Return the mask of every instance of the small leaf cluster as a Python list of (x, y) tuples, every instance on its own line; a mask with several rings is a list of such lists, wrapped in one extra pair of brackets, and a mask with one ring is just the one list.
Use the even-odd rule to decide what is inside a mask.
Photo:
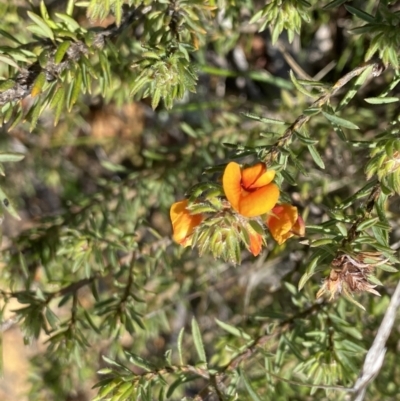
[(183, 329), (180, 331), (177, 348), (180, 364), (173, 365), (173, 359), (172, 350), (167, 350), (163, 359), (158, 366), (155, 366), (138, 355), (131, 352), (125, 352), (125, 360), (134, 367), (138, 368), (143, 372), (138, 374), (121, 362), (104, 357), (104, 360), (110, 367), (102, 369), (98, 373), (107, 377), (95, 385), (99, 388), (98, 396), (92, 401), (99, 401), (107, 397), (112, 401), (129, 397), (133, 397), (151, 401), (155, 399), (162, 400), (170, 399), (178, 388), (190, 382), (199, 378), (210, 377), (207, 368), (207, 360), (201, 335), (200, 329), (196, 320), (192, 319), (191, 325), (192, 339), (199, 361), (196, 365), (192, 366), (184, 363), (184, 352), (182, 348), (184, 331)]
[[(2, 109), (3, 124), (8, 123), (8, 129), (12, 129), (24, 119), (30, 122), (30, 130), (34, 129), (41, 114), (48, 108), (54, 109), (54, 124), (56, 125), (64, 108), (71, 110), (81, 93), (91, 92), (92, 79), (97, 79), (98, 75), (88, 58), (89, 54), (89, 46), (102, 47), (102, 42), (95, 38), (93, 34), (80, 26), (68, 13), (56, 13), (54, 21), (49, 15), (43, 1), (40, 4), (40, 15), (28, 11), (29, 17), (33, 23), (28, 28), (42, 45), (35, 48), (36, 53), (29, 51), (30, 59), (25, 59), (15, 56), (15, 60), (29, 63), (22, 70), (15, 62), (11, 65), (19, 71), (13, 78), (6, 79), (1, 85), (0, 103), (3, 104)], [(110, 83), (110, 67), (107, 58), (101, 52), (99, 56), (103, 80), (107, 85), (103, 85), (103, 91)], [(23, 55), (27, 53), (26, 47), (17, 41), (18, 46), (7, 51), (7, 54)], [(28, 95), (35, 99), (27, 112), (18, 101), (26, 97)]]
[(400, 36), (398, 27), (400, 22), (400, 11), (392, 10), (383, 3), (379, 3), (379, 7), (377, 9), (376, 15), (374, 16), (362, 10), (352, 6), (346, 5), (347, 10), (360, 19), (367, 23), (359, 27), (352, 29), (351, 33), (358, 34), (367, 34), (371, 36), (371, 43), (365, 55), (365, 60), (369, 60), (378, 52), (380, 57), (385, 65), (391, 64), (395, 69), (399, 69), (398, 50), (400, 43)]
[(111, 0), (106, 2), (99, 0), (91, 0), (87, 8), (87, 13), (88, 17), (92, 20), (104, 20), (111, 12), (115, 17), (115, 21), (118, 26), (121, 24), (123, 11), (123, 6), (126, 2), (130, 7), (133, 5), (138, 6), (140, 2), (133, 0), (127, 0), (129, 1), (121, 0)]
[(200, 44), (204, 44), (207, 32), (204, 28), (204, 26), (212, 16), (211, 13), (216, 7), (210, 5), (210, 1), (192, 0), (194, 1), (184, 0), (178, 0), (174, 1), (161, 1), (157, 8), (155, 6), (146, 16), (146, 20), (144, 24), (144, 28), (150, 45), (156, 47), (160, 45), (175, 44), (181, 43), (195, 50), (199, 49)]
[(376, 136), (375, 148), (371, 152), (371, 158), (365, 168), (368, 179), (376, 175), (388, 194), (394, 192), (400, 195), (400, 152), (399, 121), (397, 117), (389, 126), (387, 131)]
[(152, 51), (143, 52), (141, 60), (134, 64), (134, 68), (138, 73), (133, 83), (131, 90), (132, 95), (139, 95), (141, 98), (152, 97), (151, 105), (155, 109), (163, 98), (166, 108), (171, 108), (175, 99), (181, 99), (187, 90), (195, 93), (195, 87), (197, 76), (190, 61), (189, 56), (186, 50), (183, 46), (179, 46), (179, 48), (168, 51), (161, 50), (156, 49)]
[(261, 25), (259, 29), (261, 31), (265, 30), (268, 25), (271, 25), (272, 37), (272, 44), (275, 44), (283, 30), (287, 31), (289, 42), (292, 42), (296, 33), (299, 34), (301, 29), (302, 21), (310, 22), (310, 18), (309, 14), (311, 5), (307, 0), (272, 0), (252, 17), (250, 23), (255, 23), (260, 21)]

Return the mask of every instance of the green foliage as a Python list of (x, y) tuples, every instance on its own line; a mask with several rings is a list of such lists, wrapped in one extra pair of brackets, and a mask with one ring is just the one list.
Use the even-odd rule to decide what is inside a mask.
[(347, 10), (365, 22), (367, 22), (367, 24), (353, 29), (352, 32), (356, 34), (362, 33), (372, 35), (371, 43), (369, 48), (365, 55), (365, 59), (369, 60), (373, 57), (375, 53), (379, 52), (379, 56), (385, 65), (391, 64), (395, 69), (399, 69), (398, 56), (398, 50), (400, 42), (400, 34), (396, 28), (399, 24), (399, 19), (400, 15), (399, 11), (393, 13), (384, 3), (380, 3), (376, 15), (373, 16), (357, 8), (350, 6), (346, 6)]
[(306, 22), (310, 22), (309, 12), (312, 4), (305, 0), (272, 0), (252, 17), (250, 22), (253, 23), (261, 21), (260, 31), (264, 30), (269, 25), (271, 25), (272, 39), (272, 44), (275, 44), (283, 30), (287, 31), (289, 42), (293, 42), (295, 33), (299, 34), (301, 30), (302, 20)]
[[(399, 278), (398, 268), (400, 171), (399, 12), (394, 2), (274, 0), (270, 1), (132, 0), (42, 2), (0, 2), (0, 113), (2, 134), (0, 157), (0, 198), (4, 215), (1, 269), (2, 331), (16, 325), (26, 344), (39, 343), (37, 354), (30, 361), (29, 401), (88, 399), (97, 401), (158, 400), (348, 400)], [(284, 241), (278, 241), (267, 221), (277, 210), (256, 217), (242, 215), (226, 197), (223, 180), (226, 165), (233, 160), (241, 166), (261, 166), (275, 171), (273, 181), (281, 193), (277, 205), (288, 204), (297, 207), (296, 222), (306, 221), (305, 236), (291, 223)], [(386, 358), (377, 379), (368, 384), (367, 397), (372, 400), (397, 399), (399, 385), (397, 325), (386, 343)], [(186, 219), (202, 218), (177, 245), (173, 240), (177, 223), (171, 229), (170, 205), (187, 198)], [(245, 197), (255, 188), (244, 188), (242, 177), (235, 188)]]
[(192, 66), (190, 65), (190, 61), (187, 51), (181, 47), (180, 49), (163, 52), (164, 51), (153, 52), (149, 51), (142, 54), (142, 59), (138, 61), (134, 67), (140, 72), (131, 89), (132, 95), (140, 94), (140, 97), (146, 98), (151, 95), (153, 110), (157, 107), (161, 98), (164, 99), (165, 107), (172, 108), (174, 99), (182, 99), (186, 90), (193, 92), (195, 91), (196, 76)]
[[(95, 20), (97, 19), (104, 20), (109, 14), (111, 11), (115, 16), (116, 24), (120, 25), (121, 23), (123, 8), (122, 8), (125, 2), (124, 0), (112, 0), (107, 2), (96, 0), (91, 0), (89, 5), (87, 8), (87, 14), (90, 19)], [(139, 2), (131, 0), (128, 1), (129, 6), (133, 5), (138, 6)]]

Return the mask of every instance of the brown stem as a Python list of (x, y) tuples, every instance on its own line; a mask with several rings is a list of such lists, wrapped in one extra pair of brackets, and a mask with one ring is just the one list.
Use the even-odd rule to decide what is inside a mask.
[[(372, 73), (374, 76), (378, 76), (383, 71), (381, 63), (374, 62), (370, 62), (356, 68), (345, 75), (336, 82), (328, 93), (326, 93), (313, 102), (310, 108), (320, 108), (329, 102), (332, 97), (345, 85), (353, 78), (359, 75), (372, 65), (373, 69)], [(279, 156), (279, 148), (286, 146), (291, 139), (294, 132), (298, 130), (306, 123), (310, 120), (311, 116), (303, 114), (296, 118), (296, 120), (289, 126), (278, 140), (271, 148), (265, 157), (265, 162), (270, 165)]]
[[(81, 281), (74, 282), (65, 287), (58, 290), (54, 292), (45, 292), (46, 299), (45, 303), (48, 304), (52, 299), (64, 296), (70, 294), (74, 294), (81, 288), (91, 283), (100, 277), (100, 275), (94, 275), (94, 276), (80, 280)], [(0, 292), (3, 298), (17, 298), (21, 295), (24, 295), (28, 293), (28, 291), (12, 291), (8, 292), (6, 291), (0, 290)], [(35, 291), (29, 291), (30, 295), (35, 295)]]
[(268, 334), (260, 336), (253, 341), (246, 349), (234, 357), (222, 368), (222, 372), (230, 371), (238, 367), (240, 363), (248, 359), (255, 353), (258, 351), (259, 347), (267, 343), (271, 339), (276, 336), (288, 330), (292, 325), (294, 321), (308, 316), (321, 309), (325, 305), (324, 302), (317, 302), (307, 309), (281, 322), (278, 327), (276, 331), (272, 334)]
[(347, 238), (342, 241), (342, 246), (345, 247), (345, 245), (350, 243), (356, 239), (360, 233), (357, 230), (359, 226), (365, 219), (369, 218), (373, 208), (381, 192), (381, 187), (379, 181), (372, 189), (367, 201), (366, 207), (365, 207), (363, 215), (357, 218), (350, 228), (348, 232)]

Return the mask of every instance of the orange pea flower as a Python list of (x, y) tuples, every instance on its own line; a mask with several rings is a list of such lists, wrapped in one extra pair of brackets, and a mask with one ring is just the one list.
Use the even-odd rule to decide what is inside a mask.
[(248, 232), (250, 239), (250, 246), (248, 249), (254, 256), (258, 256), (261, 251), (262, 247), (262, 243), (263, 239), (262, 236), (253, 230), (249, 230)]
[(304, 236), (305, 232), (305, 225), (303, 219), (298, 215), (298, 211), (296, 207), (289, 204), (283, 204), (275, 206), (272, 210), (272, 214), (267, 218), (266, 224), (272, 236), (277, 242), (280, 245), (293, 236), (293, 235)]
[(174, 241), (180, 244), (185, 247), (191, 245), (190, 237), (196, 227), (202, 222), (203, 218), (202, 214), (191, 215), (187, 208), (188, 204), (188, 200), (186, 199), (172, 204), (170, 211), (170, 216), (172, 224), (173, 230), (173, 237)]
[(279, 196), (279, 189), (276, 184), (272, 183), (275, 175), (275, 170), (267, 170), (263, 163), (259, 163), (253, 166), (241, 170), (240, 165), (234, 162), (230, 162), (226, 167), (222, 179), (224, 192), (233, 209), (245, 217), (253, 217), (261, 215), (268, 212), (274, 207), (278, 200)]

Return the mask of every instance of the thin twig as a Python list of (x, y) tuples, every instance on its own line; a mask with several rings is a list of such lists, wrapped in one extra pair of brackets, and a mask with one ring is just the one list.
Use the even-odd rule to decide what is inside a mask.
[(302, 68), (291, 55), (287, 50), (284, 44), (279, 40), (276, 43), (276, 45), (286, 61), (295, 73), (303, 79), (309, 80), (313, 80), (313, 78), (305, 72)]
[(362, 370), (354, 386), (355, 396), (354, 401), (362, 401), (364, 398), (368, 384), (376, 377), (382, 367), (386, 351), (385, 345), (394, 324), (397, 310), (400, 305), (400, 281), (399, 281), (396, 288), (381, 324), (379, 328), (373, 343), (366, 356)]
[[(87, 285), (90, 284), (97, 279), (101, 277), (100, 275), (94, 275), (94, 276), (77, 281), (70, 284), (56, 291), (52, 292), (43, 292), (46, 297), (46, 303), (49, 303), (52, 299), (61, 297), (70, 294), (75, 294), (78, 290)], [(4, 298), (18, 298), (22, 295), (28, 294), (33, 296), (37, 293), (34, 291), (8, 291), (0, 290), (0, 295)], [(1, 332), (1, 325), (0, 330)]]
[[(372, 66), (372, 75), (375, 77), (380, 75), (384, 68), (380, 62), (370, 62), (356, 68), (351, 71), (338, 80), (327, 93), (324, 94), (314, 101), (310, 107), (319, 109), (329, 102), (334, 95), (351, 80), (361, 74), (368, 68)], [(284, 147), (289, 143), (294, 132), (299, 130), (302, 126), (310, 120), (311, 116), (309, 115), (302, 114), (295, 119), (295, 120), (285, 131), (275, 144), (272, 146), (263, 159), (268, 165), (275, 161), (280, 152), (279, 148)]]
[(232, 370), (237, 368), (240, 364), (242, 362), (248, 359), (255, 353), (259, 350), (259, 347), (265, 344), (272, 338), (283, 333), (291, 327), (295, 320), (301, 319), (311, 315), (318, 311), (325, 305), (324, 302), (318, 301), (312, 305), (308, 308), (296, 314), (281, 322), (275, 332), (271, 334), (262, 335), (257, 338), (243, 351), (232, 358), (230, 362), (225, 365), (222, 370), (224, 372)]
[(319, 81), (327, 75), (332, 69), (336, 67), (337, 63), (336, 61), (332, 61), (329, 63), (318, 72), (312, 79), (312, 80), (317, 81)]

